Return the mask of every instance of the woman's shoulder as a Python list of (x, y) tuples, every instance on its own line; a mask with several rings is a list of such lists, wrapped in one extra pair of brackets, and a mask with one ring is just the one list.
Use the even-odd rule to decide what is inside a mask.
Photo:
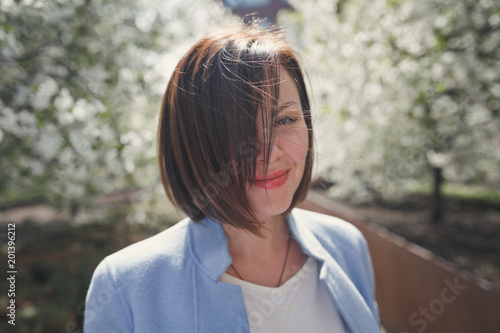
[(301, 220), (297, 223), (304, 223), (317, 237), (321, 238), (325, 237), (330, 239), (334, 239), (338, 242), (339, 241), (357, 242), (361, 239), (364, 240), (364, 238), (360, 231), (352, 224), (337, 217), (316, 212), (295, 208), (292, 212), (293, 218)]
[[(298, 209), (294, 209), (292, 212), (298, 230), (304, 234), (312, 233), (313, 236), (326, 251), (337, 260), (337, 262), (343, 266), (354, 265), (358, 258), (368, 256), (368, 250), (366, 241), (362, 233), (352, 224), (339, 218), (315, 212)], [(313, 243), (307, 241), (308, 237), (302, 237), (309, 245), (313, 244), (317, 244), (315, 240)]]
[(124, 274), (131, 270), (147, 272), (149, 270), (153, 269), (160, 263), (174, 266), (180, 264), (186, 254), (186, 236), (189, 222), (189, 219), (184, 219), (167, 229), (153, 236), (128, 246), (106, 257), (101, 264), (105, 264), (117, 274)]
[(314, 239), (311, 241), (307, 241), (309, 246), (319, 246), (328, 253), (349, 277), (353, 281), (357, 288), (366, 292), (367, 288), (373, 288), (373, 274), (368, 245), (362, 233), (352, 224), (339, 218), (314, 212), (297, 209), (293, 209), (293, 214), (296, 224), (304, 225), (296, 230), (303, 229), (302, 234), (309, 234)]

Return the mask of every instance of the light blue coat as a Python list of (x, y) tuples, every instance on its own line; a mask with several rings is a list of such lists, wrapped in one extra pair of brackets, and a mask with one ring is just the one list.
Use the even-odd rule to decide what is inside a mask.
[[(186, 219), (150, 238), (132, 245), (104, 259), (96, 269), (87, 295), (84, 328), (85, 333), (126, 332), (217, 332), (250, 332), (242, 291), (240, 287), (219, 281), (219, 276), (224, 273), (231, 262), (227, 247), (227, 238), (220, 223), (206, 218), (199, 223)], [(374, 297), (374, 281), (371, 263), (365, 239), (354, 226), (340, 219), (295, 208), (287, 220), (293, 235), (305, 253), (320, 261), (320, 278), (324, 282), (348, 328), (353, 333), (370, 333), (379, 332), (379, 320), (377, 307)]]

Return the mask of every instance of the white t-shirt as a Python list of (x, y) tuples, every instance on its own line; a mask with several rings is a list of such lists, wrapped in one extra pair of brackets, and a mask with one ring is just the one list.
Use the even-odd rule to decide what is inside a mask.
[(248, 319), (252, 333), (273, 333), (277, 332), (296, 333), (312, 332), (319, 333), (346, 333), (345, 325), (329, 292), (326, 287), (319, 278), (319, 264), (313, 257), (309, 257), (301, 269), (291, 278), (278, 288), (262, 286), (247, 282), (225, 273), (220, 277), (220, 281), (241, 286), (248, 315)]

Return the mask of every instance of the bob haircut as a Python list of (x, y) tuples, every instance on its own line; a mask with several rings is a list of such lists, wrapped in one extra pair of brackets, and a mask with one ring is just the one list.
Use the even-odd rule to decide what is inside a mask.
[(301, 68), (293, 50), (284, 40), (280, 30), (266, 30), (253, 26), (221, 31), (207, 35), (196, 43), (180, 61), (172, 75), (163, 98), (158, 131), (158, 151), (161, 179), (168, 198), (194, 221), (198, 221), (207, 216), (260, 235), (260, 224), (249, 205), (246, 188), (254, 182), (256, 171), (257, 136), (258, 120), (263, 133), (259, 144), (263, 153), (265, 174), (274, 138), (274, 130), (278, 109), (280, 70), (285, 69), (296, 82), (307, 129), (309, 142), (304, 174), (285, 216), (300, 202), (304, 199), (310, 186), (313, 161), (313, 135), (310, 112), (310, 105)]

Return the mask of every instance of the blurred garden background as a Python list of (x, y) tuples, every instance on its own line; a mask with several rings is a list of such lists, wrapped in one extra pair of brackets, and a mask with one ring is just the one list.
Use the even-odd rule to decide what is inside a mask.
[[(219, 27), (237, 24), (241, 19), (219, 0), (1, 0), (0, 5), (0, 228), (2, 268), (7, 264), (7, 223), (16, 223), (16, 327), (7, 324), (7, 279), (0, 280), (0, 332), (82, 332), (85, 294), (94, 268), (106, 255), (164, 229), (182, 218), (170, 205), (163, 192), (156, 165), (156, 128), (163, 90), (175, 65), (196, 39)], [(372, 0), (291, 0), (287, 1), (255, 0), (254, 7), (280, 3), (276, 21), (300, 52), (310, 83), (317, 150), (314, 190), (360, 213), (368, 221), (377, 223), (486, 280), (496, 290), (500, 291), (500, 4), (493, 0)], [(250, 6), (250, 0), (227, 1), (226, 5)]]

